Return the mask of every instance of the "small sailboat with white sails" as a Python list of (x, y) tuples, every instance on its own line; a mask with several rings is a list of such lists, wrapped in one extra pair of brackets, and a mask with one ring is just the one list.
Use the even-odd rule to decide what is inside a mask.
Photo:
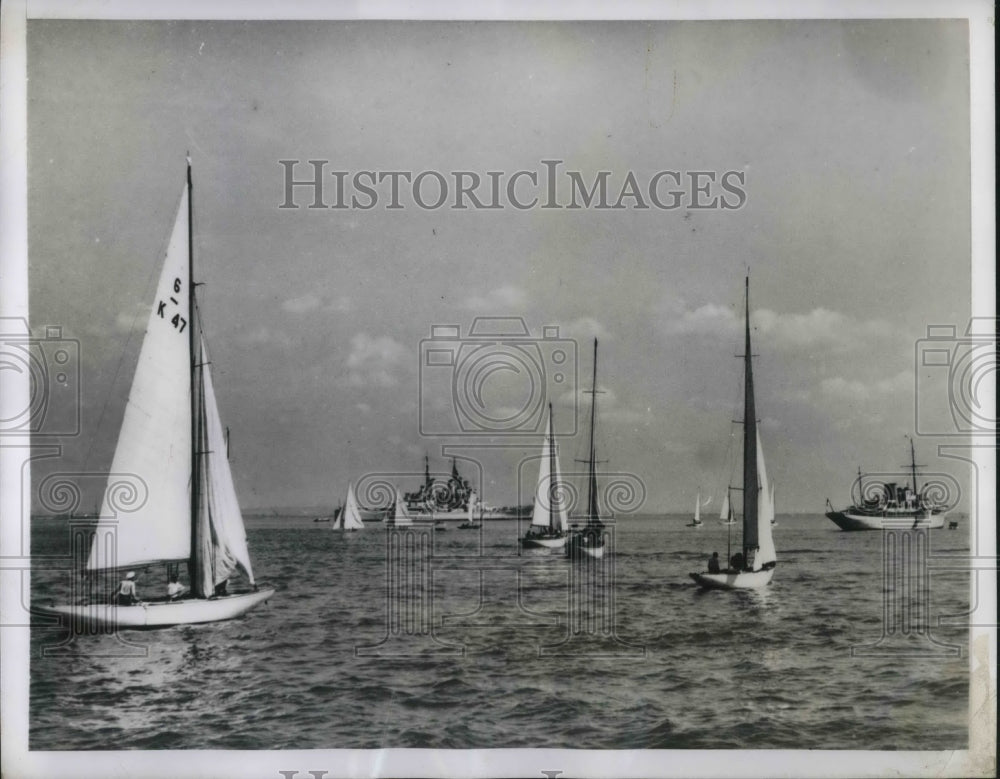
[(597, 397), (596, 382), (598, 341), (595, 337), (594, 342), (593, 375), (591, 397), (590, 440), (587, 461), (588, 470), (587, 479), (588, 487), (587, 491), (588, 497), (586, 516), (586, 522), (583, 528), (573, 533), (566, 546), (567, 555), (573, 557), (586, 556), (596, 558), (604, 557), (605, 542), (603, 530), (604, 524), (600, 517), (596, 468), (595, 430)]
[(704, 526), (704, 522), (701, 518), (701, 509), (708, 506), (712, 500), (711, 495), (703, 504), (701, 500), (700, 491), (697, 494), (696, 498), (694, 514), (692, 521), (686, 525), (689, 527), (699, 528)]
[(360, 509), (355, 494), (353, 486), (353, 482), (349, 482), (348, 492), (343, 506), (339, 511), (332, 523), (332, 529), (342, 531), (355, 531), (363, 529), (364, 526), (360, 514)]
[[(75, 624), (114, 628), (150, 628), (221, 621), (238, 616), (274, 595), (274, 589), (259, 589), (255, 583), (244, 524), (227, 455), (227, 441), (220, 418), (194, 281), (191, 168), (189, 159), (186, 180), (131, 387), (110, 473), (138, 475), (146, 489), (145, 501), (133, 511), (116, 515), (110, 476), (85, 572), (163, 564), (176, 569), (182, 561), (187, 563), (191, 597), (171, 600), (140, 602), (133, 605), (86, 604), (51, 606), (45, 612), (71, 616)], [(228, 594), (227, 581), (241, 568), (253, 591)]]
[(525, 536), (520, 539), (520, 547), (525, 550), (550, 552), (564, 547), (567, 541), (568, 521), (559, 466), (557, 445), (554, 434), (552, 405), (550, 402), (547, 430), (543, 443), (531, 522)]
[(727, 489), (720, 512), (720, 522), (724, 525), (736, 525), (737, 523), (730, 498), (729, 490)]
[(483, 511), (475, 490), (469, 495), (467, 507), (468, 514), (467, 519), (459, 525), (459, 529), (478, 529), (482, 526), (477, 519), (477, 515), (481, 521)]
[(413, 524), (413, 519), (407, 508), (406, 502), (400, 489), (397, 487), (394, 505), (388, 509), (383, 521), (386, 526), (397, 526), (395, 527), (409, 526)]
[(749, 321), (749, 280), (747, 276), (745, 292), (746, 309), (745, 316), (743, 455), (743, 506), (742, 551), (729, 559), (729, 566), (725, 570), (690, 573), (691, 577), (700, 587), (722, 589), (758, 589), (770, 583), (777, 562), (771, 529), (773, 509), (761, 442), (758, 434), (753, 381), (751, 343)]

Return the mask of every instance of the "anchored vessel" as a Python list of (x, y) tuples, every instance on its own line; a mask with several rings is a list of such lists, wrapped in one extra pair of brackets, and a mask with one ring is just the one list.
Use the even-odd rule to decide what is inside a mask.
[(594, 439), (597, 400), (596, 379), (598, 342), (595, 337), (594, 347), (593, 378), (591, 396), (590, 442), (587, 462), (588, 468), (588, 497), (586, 523), (583, 528), (573, 533), (566, 546), (567, 555), (574, 557), (587, 556), (595, 558), (603, 557), (605, 546), (603, 530), (604, 526), (599, 513), (596, 468), (597, 461)]
[(732, 589), (754, 589), (766, 586), (772, 579), (776, 562), (776, 556), (771, 529), (773, 507), (761, 443), (757, 428), (753, 379), (751, 341), (749, 323), (749, 280), (747, 276), (745, 290), (744, 415), (743, 426), (743, 524), (742, 552), (730, 559), (728, 568), (717, 573), (707, 572), (690, 573), (691, 578), (699, 585), (705, 588)]
[(350, 481), (346, 498), (343, 506), (334, 518), (331, 529), (343, 531), (354, 531), (362, 529), (364, 526), (360, 516), (360, 512), (354, 490), (353, 485)]
[[(113, 476), (109, 480), (86, 571), (186, 562), (190, 580), (191, 598), (126, 605), (90, 604), (51, 606), (46, 612), (71, 616), (79, 624), (126, 628), (147, 628), (218, 621), (235, 617), (273, 596), (274, 590), (256, 588), (243, 521), (227, 456), (227, 443), (217, 406), (211, 370), (193, 282), (191, 162), (140, 353), (110, 473), (137, 474), (148, 490), (143, 505), (118, 517), (112, 504)], [(252, 592), (225, 594), (227, 580), (240, 568), (254, 588)]]
[(550, 402), (547, 433), (544, 438), (531, 522), (525, 536), (520, 539), (521, 549), (541, 551), (564, 548), (567, 540), (568, 522), (566, 508), (563, 504), (563, 491), (559, 466), (557, 446), (554, 435), (552, 406)]
[(886, 519), (895, 523), (911, 521), (914, 528), (938, 529), (944, 527), (948, 509), (933, 504), (918, 488), (917, 473), (921, 466), (916, 464), (913, 442), (910, 438), (911, 460), (909, 466), (912, 476), (912, 487), (895, 483), (870, 483), (866, 489), (860, 467), (858, 473), (858, 485), (860, 492), (860, 502), (842, 511), (834, 510), (828, 499), (826, 516), (845, 531), (881, 530)]

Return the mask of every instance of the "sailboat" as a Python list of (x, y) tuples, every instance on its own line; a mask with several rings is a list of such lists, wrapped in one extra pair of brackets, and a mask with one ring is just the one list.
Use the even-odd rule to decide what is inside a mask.
[(771, 582), (776, 564), (776, 555), (771, 530), (773, 507), (770, 499), (762, 446), (758, 434), (752, 368), (752, 357), (749, 318), (749, 280), (747, 276), (745, 290), (744, 414), (743, 425), (743, 525), (742, 552), (732, 556), (728, 568), (717, 573), (707, 572), (690, 573), (691, 578), (701, 587), (724, 589), (754, 589), (763, 587)]
[(597, 348), (598, 342), (595, 337), (594, 342), (593, 374), (591, 396), (591, 414), (589, 456), (586, 462), (588, 466), (588, 497), (586, 522), (583, 528), (573, 533), (566, 547), (567, 555), (577, 557), (583, 555), (595, 558), (603, 557), (605, 545), (603, 530), (604, 524), (600, 519), (598, 501), (598, 489), (596, 473), (596, 452), (594, 439), (596, 416), (596, 394)]
[(336, 516), (332, 524), (332, 529), (343, 531), (356, 531), (364, 528), (360, 515), (360, 511), (353, 487), (353, 482), (350, 482), (345, 503)]
[(547, 433), (544, 438), (531, 522), (525, 536), (520, 539), (521, 548), (529, 550), (546, 551), (563, 548), (567, 540), (568, 522), (566, 508), (562, 502), (562, 489), (557, 447), (554, 436), (552, 404), (550, 402)]
[(706, 507), (711, 503), (711, 497), (703, 503), (701, 502), (700, 491), (696, 495), (696, 500), (693, 521), (687, 524), (688, 527), (693, 527), (698, 528), (703, 527), (704, 523), (700, 517), (701, 508)]
[[(95, 571), (187, 562), (192, 597), (127, 605), (100, 604), (53, 606), (47, 612), (72, 616), (76, 623), (111, 628), (149, 628), (219, 621), (234, 618), (268, 599), (275, 591), (256, 587), (242, 517), (231, 472), (193, 278), (192, 196), (191, 165), (188, 159), (187, 176), (135, 372), (110, 472), (136, 474), (147, 488), (146, 501), (135, 510), (118, 516), (113, 506), (111, 479), (104, 497), (86, 570)], [(241, 568), (254, 591), (228, 594), (226, 582)]]
[(397, 486), (395, 504), (387, 511), (383, 522), (388, 526), (409, 526), (413, 524), (413, 520), (407, 509), (406, 503), (402, 493)]
[(729, 491), (727, 489), (720, 512), (720, 522), (724, 525), (734, 525), (737, 523), (730, 499)]
[(468, 518), (459, 525), (459, 529), (478, 529), (481, 525), (476, 520), (477, 510), (481, 518), (482, 512), (476, 493), (474, 491), (469, 495), (467, 508), (468, 512)]
[(778, 524), (775, 512), (775, 484), (772, 482), (768, 491), (770, 516), (770, 521), (772, 526), (776, 526)]

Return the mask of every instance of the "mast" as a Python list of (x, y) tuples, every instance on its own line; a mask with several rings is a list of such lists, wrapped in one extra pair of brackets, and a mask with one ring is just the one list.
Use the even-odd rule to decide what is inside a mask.
[(595, 427), (596, 415), (596, 383), (597, 353), (598, 339), (594, 338), (594, 350), (592, 382), (592, 402), (590, 426), (590, 437), (588, 487), (588, 524), (595, 524), (598, 520), (596, 477)]
[(759, 491), (757, 461), (757, 428), (753, 382), (751, 342), (749, 322), (749, 274), (745, 281), (745, 343), (744, 366), (745, 375), (744, 388), (744, 435), (743, 458), (743, 544), (744, 567), (748, 565), (750, 551), (758, 548), (758, 495)]
[[(549, 442), (549, 463), (550, 493), (548, 502), (549, 512), (549, 526), (552, 531), (556, 530), (557, 513), (554, 509), (554, 503), (558, 498), (559, 484), (555, 482), (556, 466), (556, 458), (554, 437), (553, 435), (554, 425), (552, 415), (552, 405), (550, 401), (549, 406), (549, 428), (548, 432)], [(561, 531), (561, 524), (559, 528)]]
[(191, 417), (191, 432), (190, 441), (191, 463), (190, 514), (191, 542), (191, 555), (189, 561), (189, 574), (193, 591), (197, 572), (197, 528), (198, 494), (199, 490), (197, 461), (198, 417), (195, 376), (196, 363), (194, 315), (195, 307), (194, 281), (193, 270), (194, 265), (193, 242), (193, 191), (191, 158), (188, 154), (186, 178), (188, 197), (188, 291), (189, 316), (188, 329), (189, 334), (188, 343), (190, 359), (190, 377), (189, 386)]

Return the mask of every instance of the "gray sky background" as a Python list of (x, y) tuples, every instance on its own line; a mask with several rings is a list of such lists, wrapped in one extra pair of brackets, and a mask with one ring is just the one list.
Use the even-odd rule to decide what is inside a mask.
[[(647, 483), (647, 510), (690, 510), (696, 490), (720, 496), (728, 480), (727, 450), (739, 396), (743, 274), (750, 267), (758, 409), (779, 511), (822, 512), (825, 497), (844, 503), (855, 467), (890, 471), (905, 462), (915, 422), (915, 381), (946, 398), (946, 375), (914, 375), (914, 348), (929, 324), (966, 324), (970, 309), (968, 31), (965, 22), (921, 21), (478, 23), (334, 22), (29, 22), (29, 253), (33, 328), (53, 323), (81, 342), (82, 435), (62, 440), (64, 457), (35, 466), (38, 472), (107, 470), (190, 149), (195, 175), (196, 267), (222, 415), (233, 432), (233, 467), (243, 507), (336, 505), (350, 480), (372, 472), (420, 472), (425, 450), (439, 468), (442, 439), (420, 436), (419, 345), (434, 323), (470, 324), (474, 315), (523, 316), (534, 332), (558, 324), (562, 336), (580, 339), (580, 376), (590, 376), (590, 338), (600, 336), (599, 454), (613, 471), (636, 473)], [(588, 178), (609, 169), (614, 193), (630, 169), (642, 183), (660, 170), (744, 171), (748, 201), (741, 210), (385, 210), (284, 210), (281, 159), (327, 159), (331, 170), (541, 171), (540, 159), (559, 159)], [(488, 503), (517, 501), (516, 462), (541, 444), (535, 435), (525, 449), (483, 453)], [(919, 461), (966, 478), (918, 438)], [(563, 469), (586, 450), (582, 430), (563, 444)], [(927, 403), (928, 424), (948, 428), (943, 402)], [(571, 392), (552, 399), (559, 415), (572, 414)]]

